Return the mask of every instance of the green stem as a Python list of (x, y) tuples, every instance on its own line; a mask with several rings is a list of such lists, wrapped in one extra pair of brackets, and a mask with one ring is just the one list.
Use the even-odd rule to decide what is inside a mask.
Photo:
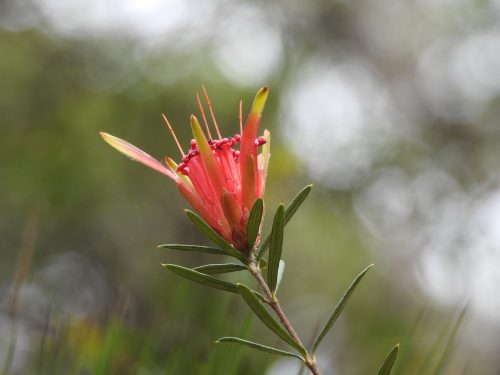
[[(295, 330), (286, 316), (277, 298), (271, 291), (267, 283), (263, 277), (259, 266), (256, 260), (252, 259), (249, 265), (249, 269), (251, 273), (257, 281), (267, 300), (268, 305), (272, 308), (285, 328), (290, 334), (294, 340), (295, 340), (303, 347), (305, 347)], [(305, 364), (314, 375), (321, 375), (316, 363), (315, 358), (310, 356), (306, 350)]]

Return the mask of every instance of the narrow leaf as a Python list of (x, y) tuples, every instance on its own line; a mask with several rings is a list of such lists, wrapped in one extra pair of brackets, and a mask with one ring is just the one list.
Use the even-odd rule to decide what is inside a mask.
[(279, 337), (288, 344), (296, 349), (302, 354), (306, 356), (307, 352), (296, 340), (292, 338), (290, 334), (277, 322), (273, 318), (270, 314), (265, 308), (252, 291), (246, 286), (242, 284), (237, 284), (238, 291), (242, 296), (245, 301), (254, 312), (265, 325)]
[(223, 337), (219, 339), (214, 343), (232, 343), (241, 344), (261, 351), (277, 355), (284, 356), (293, 357), (298, 359), (304, 362), (303, 358), (296, 354), (291, 352), (285, 351), (254, 342), (243, 339), (236, 337)]
[(216, 278), (194, 270), (188, 268), (173, 264), (163, 264), (164, 267), (170, 271), (179, 275), (185, 278), (203, 285), (222, 290), (234, 293), (239, 293), (236, 285)]
[(440, 358), (432, 375), (437, 375), (442, 373), (446, 365), (447, 365), (448, 359), (454, 347), (454, 342), (456, 335), (459, 331), (468, 308), (467, 304), (461, 311), (451, 330), (450, 334), (446, 343), (444, 347), (444, 350), (440, 357)]
[(209, 264), (193, 268), (193, 270), (206, 274), (214, 274), (227, 273), (239, 271), (248, 269), (244, 266), (243, 265), (235, 264), (227, 263), (229, 264)]
[(392, 348), (392, 349), (386, 357), (382, 365), (379, 370), (378, 375), (390, 375), (393, 366), (397, 357), (399, 349), (399, 343)]
[(332, 327), (337, 319), (340, 315), (343, 309), (347, 303), (350, 297), (361, 280), (366, 273), (373, 265), (373, 264), (367, 267), (355, 278), (342, 297), (336, 306), (332, 314), (318, 336), (314, 343), (313, 348), (313, 354), (324, 337)]
[(225, 252), (217, 248), (204, 246), (193, 245), (171, 244), (163, 244), (158, 246), (160, 248), (165, 248), (175, 250), (193, 252), (205, 253), (212, 254), (227, 255)]
[(277, 285), (278, 273), (279, 265), (281, 257), (283, 241), (284, 225), (285, 219), (284, 206), (285, 205), (281, 204), (278, 209), (275, 215), (272, 228), (271, 235), (269, 255), (268, 262), (268, 266), (267, 281), (270, 289), (274, 296), (276, 289)]
[(228, 255), (238, 259), (246, 265), (247, 261), (244, 255), (239, 251), (233, 247), (230, 243), (225, 240), (217, 233), (202, 219), (195, 213), (189, 210), (185, 210), (186, 214), (191, 221), (197, 226), (199, 230), (203, 233), (217, 245)]
[(308, 185), (300, 191), (290, 204), (286, 209), (285, 214), (285, 225), (290, 220), (307, 197), (313, 185), (311, 184), (312, 185)]
[[(285, 225), (287, 224), (307, 197), (313, 185), (309, 185), (304, 188), (298, 193), (290, 204), (286, 207), (285, 212)], [(265, 240), (262, 244), (258, 253), (257, 258), (261, 258), (264, 254), (268, 248), (270, 244), (270, 236), (267, 236)]]
[(247, 240), (249, 251), (253, 250), (257, 236), (258, 236), (263, 212), (263, 198), (258, 198), (255, 202), (250, 213), (247, 225)]

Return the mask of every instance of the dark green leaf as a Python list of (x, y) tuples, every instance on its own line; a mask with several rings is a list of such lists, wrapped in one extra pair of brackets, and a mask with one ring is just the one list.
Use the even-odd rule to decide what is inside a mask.
[(207, 253), (212, 254), (227, 255), (225, 252), (217, 248), (204, 246), (192, 245), (170, 244), (162, 244), (157, 247), (164, 248), (175, 250), (192, 252)]
[(243, 254), (232, 246), (230, 243), (225, 240), (217, 233), (204, 221), (195, 213), (189, 210), (185, 210), (188, 217), (198, 228), (204, 234), (223, 250), (226, 254), (239, 259), (242, 263), (247, 264), (247, 260)]
[(273, 318), (251, 290), (246, 286), (242, 284), (237, 284), (238, 291), (242, 296), (245, 301), (254, 312), (265, 325), (279, 337), (284, 341), (296, 349), (302, 354), (306, 356), (307, 352), (297, 341), (293, 339), (289, 333), (277, 322)]
[(208, 265), (203, 265), (192, 269), (205, 274), (214, 274), (227, 273), (239, 271), (248, 269), (245, 266), (237, 264), (206, 264)]
[(194, 270), (188, 268), (173, 264), (163, 264), (164, 267), (173, 272), (185, 278), (203, 285), (222, 290), (234, 293), (239, 293), (236, 285), (216, 278)]
[(389, 353), (386, 357), (382, 365), (379, 370), (378, 375), (390, 375), (390, 373), (397, 357), (397, 356), (399, 349), (399, 344), (397, 344)]
[(313, 348), (313, 354), (316, 350), (321, 341), (328, 332), (332, 327), (344, 308), (350, 297), (361, 280), (366, 273), (373, 265), (373, 264), (367, 267), (354, 279), (352, 283), (346, 291), (336, 306), (332, 314), (318, 336), (314, 343)]
[(215, 342), (218, 343), (224, 343), (224, 342), (241, 344), (261, 351), (273, 354), (284, 356), (294, 357), (304, 362), (303, 358), (296, 354), (271, 347), (254, 342), (235, 337), (222, 337)]
[(290, 220), (307, 197), (313, 185), (311, 184), (302, 189), (287, 207), (285, 211), (285, 225)]
[[(172, 272), (177, 274), (185, 278), (203, 285), (226, 291), (234, 293), (239, 293), (236, 285), (232, 283), (221, 280), (214, 277), (198, 271), (199, 270), (192, 269), (178, 265), (172, 264), (161, 264), (166, 268)], [(259, 293), (255, 291), (252, 291), (253, 295), (260, 300), (266, 304), (266, 299)]]
[[(286, 207), (285, 212), (285, 225), (286, 225), (307, 197), (313, 185), (308, 185), (299, 192), (290, 204)], [(270, 244), (270, 236), (267, 236), (264, 242), (263, 242), (257, 255), (258, 259), (262, 257), (268, 248)]]
[(284, 205), (282, 203), (278, 208), (274, 218), (271, 234), (270, 247), (268, 261), (268, 268), (267, 279), (268, 285), (271, 291), (274, 295), (277, 285), (278, 271), (281, 258), (283, 240), (285, 217), (284, 209)]
[(247, 226), (247, 237), (248, 247), (251, 251), (253, 249), (256, 239), (259, 233), (260, 226), (262, 218), (264, 204), (262, 198), (258, 198), (255, 202), (251, 210), (248, 221)]

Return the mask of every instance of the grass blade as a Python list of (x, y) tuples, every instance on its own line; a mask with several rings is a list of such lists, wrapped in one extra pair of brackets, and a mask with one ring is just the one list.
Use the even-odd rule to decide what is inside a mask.
[(243, 254), (232, 246), (230, 243), (225, 240), (217, 233), (202, 219), (195, 213), (189, 210), (185, 210), (186, 214), (190, 220), (194, 223), (196, 227), (210, 239), (218, 246), (228, 255), (239, 259), (242, 263), (247, 264), (247, 260)]
[(277, 355), (297, 358), (303, 362), (303, 358), (296, 354), (291, 352), (285, 351), (275, 348), (264, 345), (254, 342), (236, 337), (223, 337), (219, 339), (214, 343), (232, 343), (241, 344), (261, 351)]
[(244, 266), (243, 265), (235, 264), (227, 263), (229, 264), (209, 264), (193, 268), (193, 270), (206, 274), (217, 274), (235, 272), (248, 269)]
[(203, 285), (211, 287), (217, 289), (227, 291), (233, 293), (239, 293), (236, 285), (216, 278), (194, 270), (188, 268), (173, 264), (162, 264), (165, 268), (174, 273), (185, 278)]
[(263, 212), (264, 203), (262, 198), (258, 198), (255, 202), (251, 210), (248, 221), (247, 226), (247, 239), (248, 247), (249, 251), (252, 251), (255, 244), (256, 239), (259, 233)]
[(390, 375), (392, 369), (398, 354), (399, 348), (399, 343), (392, 348), (392, 349), (386, 357), (382, 365), (379, 370), (378, 375)]
[(257, 298), (253, 292), (246, 286), (242, 284), (237, 284), (238, 291), (249, 306), (263, 323), (280, 338), (291, 346), (298, 350), (302, 355), (306, 356), (307, 352), (298, 342), (293, 339), (287, 331), (277, 322), (273, 318), (263, 305)]
[(157, 247), (161, 248), (165, 248), (175, 250), (191, 252), (194, 252), (210, 254), (226, 255), (228, 254), (218, 248), (212, 247), (193, 245), (171, 244), (162, 244)]
[[(286, 207), (285, 212), (285, 225), (287, 224), (307, 197), (313, 185), (311, 184), (302, 189), (295, 197), (290, 204)], [(270, 236), (267, 236), (264, 242), (263, 242), (257, 255), (258, 259), (262, 257), (267, 250), (270, 244)]]
[(318, 336), (313, 345), (313, 353), (315, 353), (320, 343), (324, 337), (332, 327), (337, 319), (340, 315), (343, 309), (347, 303), (350, 297), (361, 280), (366, 273), (373, 265), (373, 264), (365, 268), (353, 281), (340, 300), (336, 306), (333, 312), (325, 325)]
[(457, 319), (452, 328), (451, 332), (445, 345), (444, 350), (440, 357), (435, 369), (433, 373), (435, 375), (441, 374), (453, 349), (454, 340), (460, 328), (467, 310), (468, 306), (465, 306), (461, 311)]
[(280, 263), (282, 250), (285, 219), (284, 206), (282, 203), (278, 208), (274, 218), (271, 234), (270, 247), (268, 261), (268, 266), (267, 281), (270, 289), (274, 296), (276, 290), (278, 278), (278, 271)]

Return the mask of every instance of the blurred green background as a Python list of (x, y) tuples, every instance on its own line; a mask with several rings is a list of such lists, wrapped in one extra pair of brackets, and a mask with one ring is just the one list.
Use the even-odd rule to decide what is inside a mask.
[[(269, 215), (281, 201), (289, 202), (304, 185), (315, 183), (312, 193), (286, 230), (284, 255), (286, 270), (280, 291), (283, 305), (304, 340), (311, 340), (355, 275), (370, 263), (376, 263), (357, 290), (317, 356), (324, 374), (373, 374), (395, 342), (402, 345), (394, 374), (499, 374), (500, 258), (500, 147), (500, 1), (422, 0), (401, 3), (388, 0), (332, 1), (298, 1), (107, 0), (103, 1), (7, 0), (0, 2), (0, 372), (6, 374), (298, 374), (297, 363), (250, 350), (212, 344), (220, 336), (233, 335), (280, 346), (238, 297), (189, 283), (162, 269), (162, 261), (192, 266), (222, 259), (157, 250), (156, 245), (167, 242), (208, 244), (183, 215), (185, 205), (170, 180), (120, 156), (100, 139), (97, 131), (105, 131), (130, 141), (160, 159), (179, 154), (160, 117), (166, 112), (184, 146), (190, 141), (188, 115), (197, 112), (195, 93), (205, 83), (224, 135), (237, 132), (239, 99), (247, 111), (256, 90), (267, 83), (272, 89), (262, 124), (273, 136), (266, 202)], [(249, 282), (244, 276), (231, 275), (228, 279)]]

